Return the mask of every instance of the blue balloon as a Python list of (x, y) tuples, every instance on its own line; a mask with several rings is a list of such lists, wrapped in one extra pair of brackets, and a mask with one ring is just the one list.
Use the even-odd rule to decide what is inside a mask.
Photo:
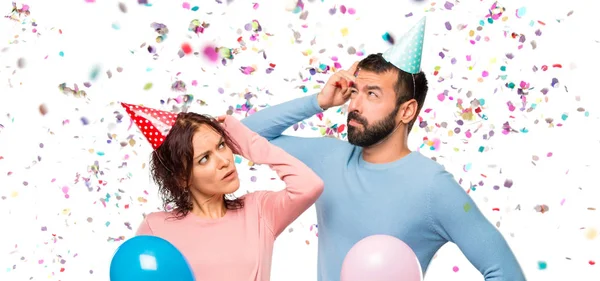
[(186, 259), (176, 247), (169, 242), (161, 238), (154, 236), (136, 236), (126, 241), (118, 248), (113, 257), (110, 266), (110, 281), (131, 281), (135, 280), (144, 281), (194, 281), (195, 279), (192, 271)]

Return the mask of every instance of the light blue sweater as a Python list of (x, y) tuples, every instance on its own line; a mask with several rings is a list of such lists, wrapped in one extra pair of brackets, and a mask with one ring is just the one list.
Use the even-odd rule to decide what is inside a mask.
[(424, 272), (438, 249), (448, 242), (456, 243), (466, 257), (483, 275), (487, 281), (523, 281), (525, 277), (514, 255), (501, 234), (484, 216), (466, 192), (441, 165), (417, 152), (413, 152), (404, 158), (385, 164), (372, 164), (362, 160), (362, 148), (334, 138), (305, 138), (281, 135), (287, 128), (320, 112), (316, 96), (310, 95), (264, 109), (242, 120), (245, 125), (302, 161), (319, 175), (325, 183), (325, 190), (316, 203), (319, 235), (318, 248), (318, 281), (339, 281), (342, 263), (347, 253), (355, 243), (368, 236), (378, 234), (393, 235), (406, 243), (415, 251)]

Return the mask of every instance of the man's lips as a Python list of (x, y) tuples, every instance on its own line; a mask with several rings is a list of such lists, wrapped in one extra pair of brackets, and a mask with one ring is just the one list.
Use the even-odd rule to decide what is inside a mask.
[(353, 119), (351, 119), (348, 123), (349, 126), (353, 126), (355, 127), (361, 125), (362, 125), (362, 124)]

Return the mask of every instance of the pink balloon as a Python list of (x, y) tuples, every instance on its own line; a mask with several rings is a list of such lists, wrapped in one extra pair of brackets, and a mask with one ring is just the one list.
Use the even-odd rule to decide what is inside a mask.
[(341, 276), (341, 281), (362, 281), (366, 280), (383, 281), (422, 281), (422, 271), (418, 259), (412, 249), (404, 242), (392, 236), (386, 235), (374, 235), (365, 238), (356, 243), (347, 254), (342, 265)]

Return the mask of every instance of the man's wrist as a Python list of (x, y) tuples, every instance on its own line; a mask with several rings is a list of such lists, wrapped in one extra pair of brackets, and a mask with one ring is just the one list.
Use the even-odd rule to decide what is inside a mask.
[(325, 105), (323, 101), (322, 100), (322, 93), (318, 93), (316, 99), (317, 97), (317, 101), (318, 105), (322, 111), (326, 111), (329, 107)]

